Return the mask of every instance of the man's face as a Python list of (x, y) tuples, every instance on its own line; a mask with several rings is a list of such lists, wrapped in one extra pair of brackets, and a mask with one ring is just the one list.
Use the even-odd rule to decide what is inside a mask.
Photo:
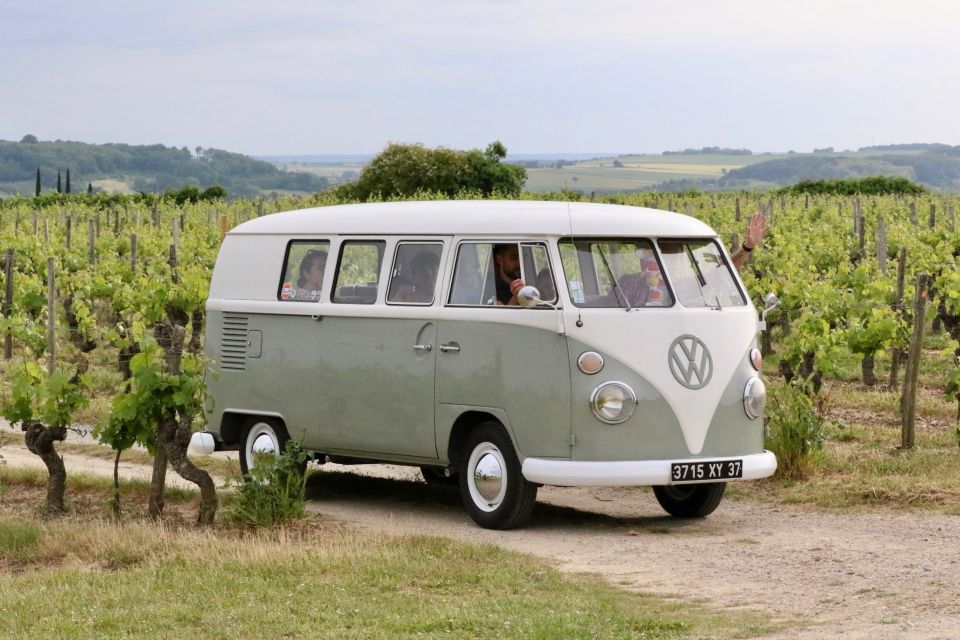
[(518, 247), (515, 245), (511, 245), (506, 249), (495, 256), (495, 262), (497, 266), (498, 273), (503, 280), (510, 281), (521, 278), (521, 271)]

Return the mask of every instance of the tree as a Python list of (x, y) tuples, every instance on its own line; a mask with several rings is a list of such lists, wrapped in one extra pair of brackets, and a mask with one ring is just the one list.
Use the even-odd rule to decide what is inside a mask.
[(41, 180), (40, 169), (38, 168), (36, 169), (35, 190), (35, 196), (39, 197), (41, 193)]
[(58, 170), (56, 187), (57, 193), (62, 193), (62, 189), (61, 172)]
[(34, 144), (39, 142), (36, 136), (32, 134), (26, 134), (20, 141), (21, 143), (28, 144)]
[(93, 193), (93, 189), (92, 182), (88, 182), (87, 192), (88, 194), (92, 194)]
[(71, 192), (71, 181), (70, 170), (68, 167), (66, 170), (66, 177), (65, 192), (68, 194), (72, 193)]
[(431, 192), (453, 197), (464, 191), (477, 191), (486, 196), (497, 194), (518, 196), (527, 177), (524, 167), (502, 163), (508, 150), (500, 141), (494, 141), (483, 151), (476, 149), (464, 151), (443, 148), (429, 149), (420, 144), (391, 144), (367, 165), (356, 182), (338, 188), (338, 195), (346, 199), (368, 200), (377, 197), (409, 197), (419, 192)]

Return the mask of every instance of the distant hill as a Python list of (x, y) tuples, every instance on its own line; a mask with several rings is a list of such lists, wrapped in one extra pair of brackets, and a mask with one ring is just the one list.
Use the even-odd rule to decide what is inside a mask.
[(70, 141), (39, 141), (28, 135), (21, 142), (0, 141), (0, 193), (34, 195), (36, 170), (40, 169), (42, 190), (48, 192), (56, 188), (57, 173), (61, 171), (62, 185), (65, 190), (66, 169), (70, 170), (72, 192), (85, 191), (89, 182), (100, 191), (159, 192), (191, 184), (204, 188), (214, 184), (223, 185), (230, 196), (252, 196), (275, 191), (317, 192), (325, 189), (329, 183), (325, 178), (305, 173), (284, 172), (272, 164), (223, 150), (197, 148), (193, 153), (185, 147), (179, 149), (162, 145), (92, 144)]
[[(854, 178), (869, 176), (900, 176), (939, 190), (960, 190), (960, 148), (946, 145), (922, 145), (928, 149), (919, 153), (890, 155), (832, 154), (798, 154), (784, 158), (773, 159), (729, 171), (716, 181), (721, 188), (736, 188), (740, 186), (782, 186), (806, 180)], [(908, 151), (921, 145), (891, 145), (880, 150), (894, 151)]]

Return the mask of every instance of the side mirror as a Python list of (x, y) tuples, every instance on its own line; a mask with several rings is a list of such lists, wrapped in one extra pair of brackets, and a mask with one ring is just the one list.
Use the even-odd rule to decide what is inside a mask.
[(764, 309), (760, 318), (764, 321), (769, 313), (773, 311), (781, 303), (775, 293), (771, 292), (764, 297)]
[(517, 294), (517, 300), (520, 306), (527, 308), (532, 308), (543, 302), (540, 298), (540, 292), (535, 286), (527, 285), (522, 287)]

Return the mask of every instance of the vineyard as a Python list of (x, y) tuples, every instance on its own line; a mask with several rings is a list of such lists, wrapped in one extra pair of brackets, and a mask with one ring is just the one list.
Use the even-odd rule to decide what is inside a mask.
[[(162, 477), (167, 464), (202, 487), (201, 521), (212, 522), (217, 497), (210, 476), (185, 457), (186, 442), (202, 421), (203, 377), (208, 364), (202, 357), (204, 304), (222, 233), (249, 219), (278, 211), (336, 203), (330, 194), (310, 198), (176, 204), (130, 199), (96, 205), (69, 198), (37, 209), (32, 201), (20, 199), (0, 204), (0, 247), (5, 295), (0, 326), (4, 342), (2, 412), (9, 421), (23, 425), (29, 449), (45, 460), (52, 480), (46, 510), (62, 512), (64, 471), (55, 447), (75, 425), (89, 425), (97, 439), (120, 453), (137, 443), (156, 454), (155, 474), (161, 478), (150, 511), (158, 516), (163, 508)], [(740, 272), (758, 308), (767, 292), (775, 292), (782, 304), (770, 315), (764, 341), (765, 369), (772, 378), (798, 382), (824, 416), (823, 384), (883, 390), (879, 400), (887, 426), (903, 424), (903, 440), (891, 440), (887, 446), (913, 447), (917, 376), (924, 391), (919, 398), (920, 413), (945, 419), (937, 440), (954, 431), (960, 418), (960, 238), (955, 219), (956, 197), (819, 197), (740, 193), (690, 196), (651, 193), (607, 197), (603, 201), (679, 211), (704, 220), (735, 248), (752, 211), (764, 210), (771, 225), (764, 244)], [(120, 513), (119, 493), (113, 507)]]

